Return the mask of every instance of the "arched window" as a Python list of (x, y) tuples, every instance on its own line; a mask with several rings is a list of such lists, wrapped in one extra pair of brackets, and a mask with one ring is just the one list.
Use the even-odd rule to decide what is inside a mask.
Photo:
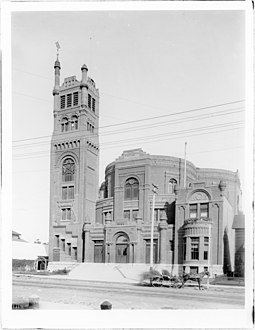
[(72, 116), (71, 121), (71, 130), (77, 130), (78, 128), (78, 118), (75, 114), (75, 116)]
[(169, 180), (168, 187), (168, 192), (169, 194), (173, 194), (174, 192), (174, 188), (177, 183), (177, 180), (176, 180), (172, 178), (172, 179)]
[(116, 244), (124, 244), (129, 242), (129, 241), (128, 237), (122, 234), (122, 235), (119, 236), (116, 241)]
[(68, 121), (68, 117), (67, 119), (66, 117), (62, 119), (61, 126), (61, 131), (64, 132), (68, 131), (68, 123), (69, 125)]
[(139, 198), (139, 185), (138, 180), (134, 178), (131, 178), (126, 181), (124, 191), (124, 199), (127, 200), (138, 200)]
[(68, 158), (64, 160), (62, 167), (62, 181), (65, 182), (69, 182), (74, 181), (75, 165), (74, 160), (72, 158)]
[(116, 243), (116, 263), (128, 263), (129, 261), (129, 240), (127, 236), (123, 234), (122, 234), (117, 238)]
[(189, 200), (189, 215), (191, 219), (205, 219), (209, 217), (209, 199), (208, 194), (202, 191), (195, 191), (191, 196)]

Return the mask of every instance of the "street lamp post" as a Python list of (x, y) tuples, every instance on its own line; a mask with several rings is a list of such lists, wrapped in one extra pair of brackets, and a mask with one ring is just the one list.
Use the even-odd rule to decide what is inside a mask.
[[(210, 274), (210, 267), (211, 261), (210, 263), (211, 255), (211, 225), (209, 222), (208, 227), (209, 225), (208, 230), (208, 271)], [(209, 287), (209, 279), (210, 275), (208, 275), (207, 280), (207, 290)]]
[(153, 242), (154, 226), (154, 215), (155, 201), (156, 189), (158, 189), (158, 187), (156, 185), (152, 184), (153, 186), (152, 193), (153, 191), (152, 207), (152, 211), (151, 226), (151, 230), (150, 247), (150, 269), (154, 268), (153, 267)]

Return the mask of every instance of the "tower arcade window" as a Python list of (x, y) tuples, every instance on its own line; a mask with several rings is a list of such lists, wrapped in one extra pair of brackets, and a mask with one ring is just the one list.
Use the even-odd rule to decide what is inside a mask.
[(68, 131), (68, 127), (69, 125), (68, 120), (66, 117), (62, 119), (61, 126), (61, 132), (65, 132)]
[(127, 200), (138, 200), (139, 198), (139, 185), (138, 180), (134, 178), (131, 178), (126, 181), (124, 189), (124, 199)]
[(78, 118), (75, 114), (73, 117), (72, 115), (71, 122), (71, 130), (77, 130), (78, 128)]
[(75, 164), (73, 160), (74, 159), (68, 158), (64, 160), (62, 167), (62, 181), (65, 182), (70, 182), (74, 181), (75, 165)]

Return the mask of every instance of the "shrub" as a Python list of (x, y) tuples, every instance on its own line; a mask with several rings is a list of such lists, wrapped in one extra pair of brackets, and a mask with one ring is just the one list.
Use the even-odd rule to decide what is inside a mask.
[(21, 260), (17, 259), (13, 259), (12, 262), (12, 270), (15, 271), (25, 271), (34, 270), (34, 260), (27, 260), (25, 259)]

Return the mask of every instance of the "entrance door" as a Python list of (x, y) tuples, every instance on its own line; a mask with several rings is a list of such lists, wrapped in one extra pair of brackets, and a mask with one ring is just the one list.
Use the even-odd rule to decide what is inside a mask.
[(116, 248), (117, 248), (116, 262), (119, 263), (128, 263), (128, 245), (126, 244), (117, 244)]
[(99, 241), (96, 241), (94, 244), (94, 262), (97, 263), (103, 263), (104, 261), (104, 247), (103, 242)]
[(122, 235), (118, 237), (116, 241), (116, 263), (128, 263), (129, 261), (129, 244), (128, 239), (126, 236)]

